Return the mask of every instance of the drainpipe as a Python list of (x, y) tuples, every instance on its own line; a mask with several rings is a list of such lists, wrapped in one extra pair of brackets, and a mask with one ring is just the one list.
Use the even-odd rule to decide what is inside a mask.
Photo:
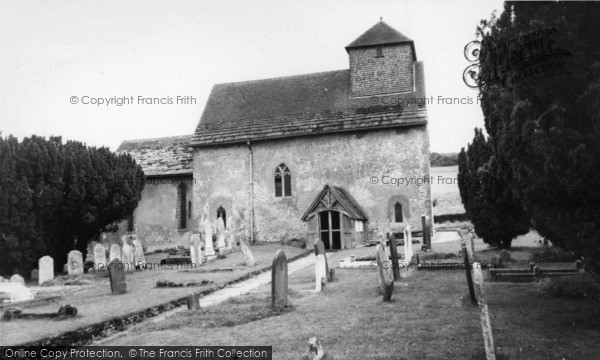
[(254, 185), (253, 178), (253, 153), (250, 141), (247, 141), (247, 145), (249, 150), (249, 163), (250, 197), (250, 243), (254, 243), (254, 204), (253, 189)]

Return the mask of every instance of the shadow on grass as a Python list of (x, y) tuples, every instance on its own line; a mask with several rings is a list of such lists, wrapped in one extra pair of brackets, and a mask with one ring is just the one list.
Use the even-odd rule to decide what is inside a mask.
[[(134, 330), (133, 332), (148, 331), (175, 330), (185, 328), (205, 329), (212, 328), (231, 327), (249, 323), (274, 316), (282, 315), (294, 311), (294, 307), (291, 303), (288, 307), (282, 309), (276, 310), (271, 309), (271, 296), (263, 294), (251, 294), (232, 298), (218, 305), (196, 310), (188, 310), (171, 316), (160, 322)], [(293, 297), (301, 296), (294, 292), (290, 292), (288, 296)]]

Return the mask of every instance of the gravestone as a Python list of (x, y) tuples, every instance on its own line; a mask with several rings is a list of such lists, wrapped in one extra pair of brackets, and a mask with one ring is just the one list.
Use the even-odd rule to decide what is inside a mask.
[(39, 277), (39, 270), (37, 269), (33, 269), (30, 274), (30, 279), (34, 281), (38, 281)]
[(199, 266), (203, 264), (201, 260), (202, 254), (200, 242), (201, 242), (200, 236), (196, 233), (195, 233), (190, 236), (190, 252), (191, 260), (192, 264)]
[(324, 254), (315, 255), (315, 279), (316, 283), (315, 290), (318, 292), (322, 291), (322, 286), (327, 283), (327, 279), (328, 275), (326, 269), (326, 259)]
[(1, 276), (0, 277), (0, 283), (3, 283), (8, 282), (6, 279)]
[(322, 255), (324, 256), (325, 266), (325, 270), (327, 275), (325, 279), (325, 283), (326, 283), (331, 280), (330, 275), (329, 267), (328, 266), (328, 262), (325, 249), (324, 244), (320, 238), (316, 238), (314, 242), (314, 246), (315, 254), (318, 255)]
[(93, 254), (94, 256), (93, 260), (95, 267), (96, 270), (106, 270), (107, 266), (106, 255), (106, 250), (103, 244), (98, 243), (94, 246), (93, 250)]
[(288, 268), (287, 259), (285, 253), (280, 248), (277, 252), (273, 260), (272, 269), (272, 309), (277, 310), (288, 306)]
[(383, 301), (390, 301), (393, 291), (393, 275), (389, 260), (382, 244), (378, 244), (376, 250), (376, 259), (378, 267), (379, 275), (380, 287), (383, 293)]
[(125, 270), (123, 264), (119, 259), (115, 259), (110, 263), (109, 268), (109, 274), (111, 289), (112, 294), (122, 294), (127, 292), (127, 289), (125, 275)]
[(225, 249), (226, 248), (225, 237), (225, 226), (223, 218), (219, 214), (217, 221), (217, 248), (221, 251)]
[[(394, 280), (399, 280), (400, 278), (399, 258), (398, 257), (397, 246), (395, 236), (392, 234), (389, 238), (390, 253), (391, 257), (392, 267)], [(406, 245), (406, 240), (405, 243)]]
[(111, 263), (116, 259), (122, 260), (121, 259), (121, 249), (119, 245), (115, 243), (111, 245), (109, 255), (109, 263)]
[(246, 266), (254, 266), (256, 263), (246, 237), (242, 236), (240, 243), (240, 245), (244, 258), (244, 260), (246, 264)]
[(68, 259), (67, 263), (68, 265), (67, 272), (68, 270), (68, 275), (72, 276), (81, 275), (83, 274), (83, 260), (82, 253), (77, 250), (73, 250), (68, 253)]
[(2, 298), (8, 298), (9, 302), (14, 303), (14, 302), (30, 300), (34, 299), (34, 293), (30, 290), (22, 283), (18, 281), (8, 283), (4, 283), (0, 284), (0, 293)]
[(210, 222), (209, 217), (205, 215), (206, 218), (204, 222), (204, 228), (205, 234), (204, 238), (205, 244), (205, 249), (204, 253), (207, 258), (207, 260), (212, 260), (215, 258), (215, 254), (212, 237), (213, 239), (213, 231), (212, 226)]
[(188, 310), (194, 310), (202, 308), (200, 306), (199, 297), (198, 295), (191, 292), (190, 292), (186, 300)]
[(124, 267), (125, 271), (131, 271), (135, 270), (133, 251), (131, 246), (129, 244), (125, 243), (122, 247), (121, 252), (122, 260)]
[(476, 235), (473, 228), (470, 228), (469, 233), (469, 240), (471, 252), (471, 257), (473, 261), (476, 261), (476, 257), (474, 247), (474, 242)]
[(405, 228), (404, 233), (404, 245), (405, 259), (405, 263), (410, 264), (410, 261), (411, 263), (414, 252), (413, 253), (412, 236), (412, 229), (410, 225)]
[(499, 256), (502, 263), (505, 263), (511, 260), (511, 257), (509, 252), (505, 250), (502, 250)]
[(144, 252), (143, 247), (140, 241), (136, 237), (132, 239), (131, 248), (132, 246), (134, 264), (135, 268), (139, 267), (142, 269), (145, 267), (146, 263), (145, 255)]
[(422, 222), (423, 242), (423, 246), (421, 247), (425, 250), (431, 250), (431, 237), (429, 222), (429, 217), (424, 214), (421, 215)]
[(10, 279), (10, 283), (18, 283), (25, 284), (24, 278), (22, 277), (18, 274), (14, 274)]
[(51, 256), (44, 256), (39, 259), (38, 264), (39, 275), (38, 278), (38, 284), (41, 285), (45, 282), (54, 279), (54, 262)]

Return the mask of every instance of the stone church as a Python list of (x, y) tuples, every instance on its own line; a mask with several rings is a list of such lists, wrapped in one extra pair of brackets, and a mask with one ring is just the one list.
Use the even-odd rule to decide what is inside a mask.
[(129, 152), (143, 167), (147, 180), (140, 203), (132, 218), (123, 224), (123, 231), (134, 231), (149, 249), (187, 244), (190, 235), (207, 219), (215, 226), (220, 215), (227, 229), (245, 234), (255, 241), (274, 241), (320, 237), (328, 249), (347, 249), (386, 233), (400, 231), (410, 224), (414, 231), (421, 231), (421, 214), (432, 217), (427, 112), (424, 101), (414, 101), (425, 97), (423, 62), (418, 61), (413, 41), (381, 20), (345, 47), (349, 60), (349, 69), (250, 81), (214, 85), (193, 135), (167, 138), (123, 141), (117, 152)]

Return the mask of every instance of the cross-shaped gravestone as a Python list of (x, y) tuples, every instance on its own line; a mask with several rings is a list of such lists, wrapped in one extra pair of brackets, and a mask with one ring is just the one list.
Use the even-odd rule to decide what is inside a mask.
[(288, 306), (288, 268), (287, 259), (285, 253), (280, 248), (277, 252), (273, 260), (272, 269), (272, 309), (277, 310)]
[(109, 276), (110, 280), (111, 290), (113, 294), (122, 294), (128, 291), (127, 290), (125, 275), (125, 271), (123, 263), (119, 259), (115, 259), (110, 263), (109, 268)]
[(68, 268), (67, 266), (68, 275), (82, 275), (83, 273), (83, 260), (82, 253), (77, 250), (73, 250), (68, 253), (68, 262), (67, 260)]
[(45, 282), (54, 279), (54, 263), (52, 257), (48, 256), (44, 256), (38, 260), (38, 271), (39, 269), (38, 278), (38, 284), (41, 285)]

